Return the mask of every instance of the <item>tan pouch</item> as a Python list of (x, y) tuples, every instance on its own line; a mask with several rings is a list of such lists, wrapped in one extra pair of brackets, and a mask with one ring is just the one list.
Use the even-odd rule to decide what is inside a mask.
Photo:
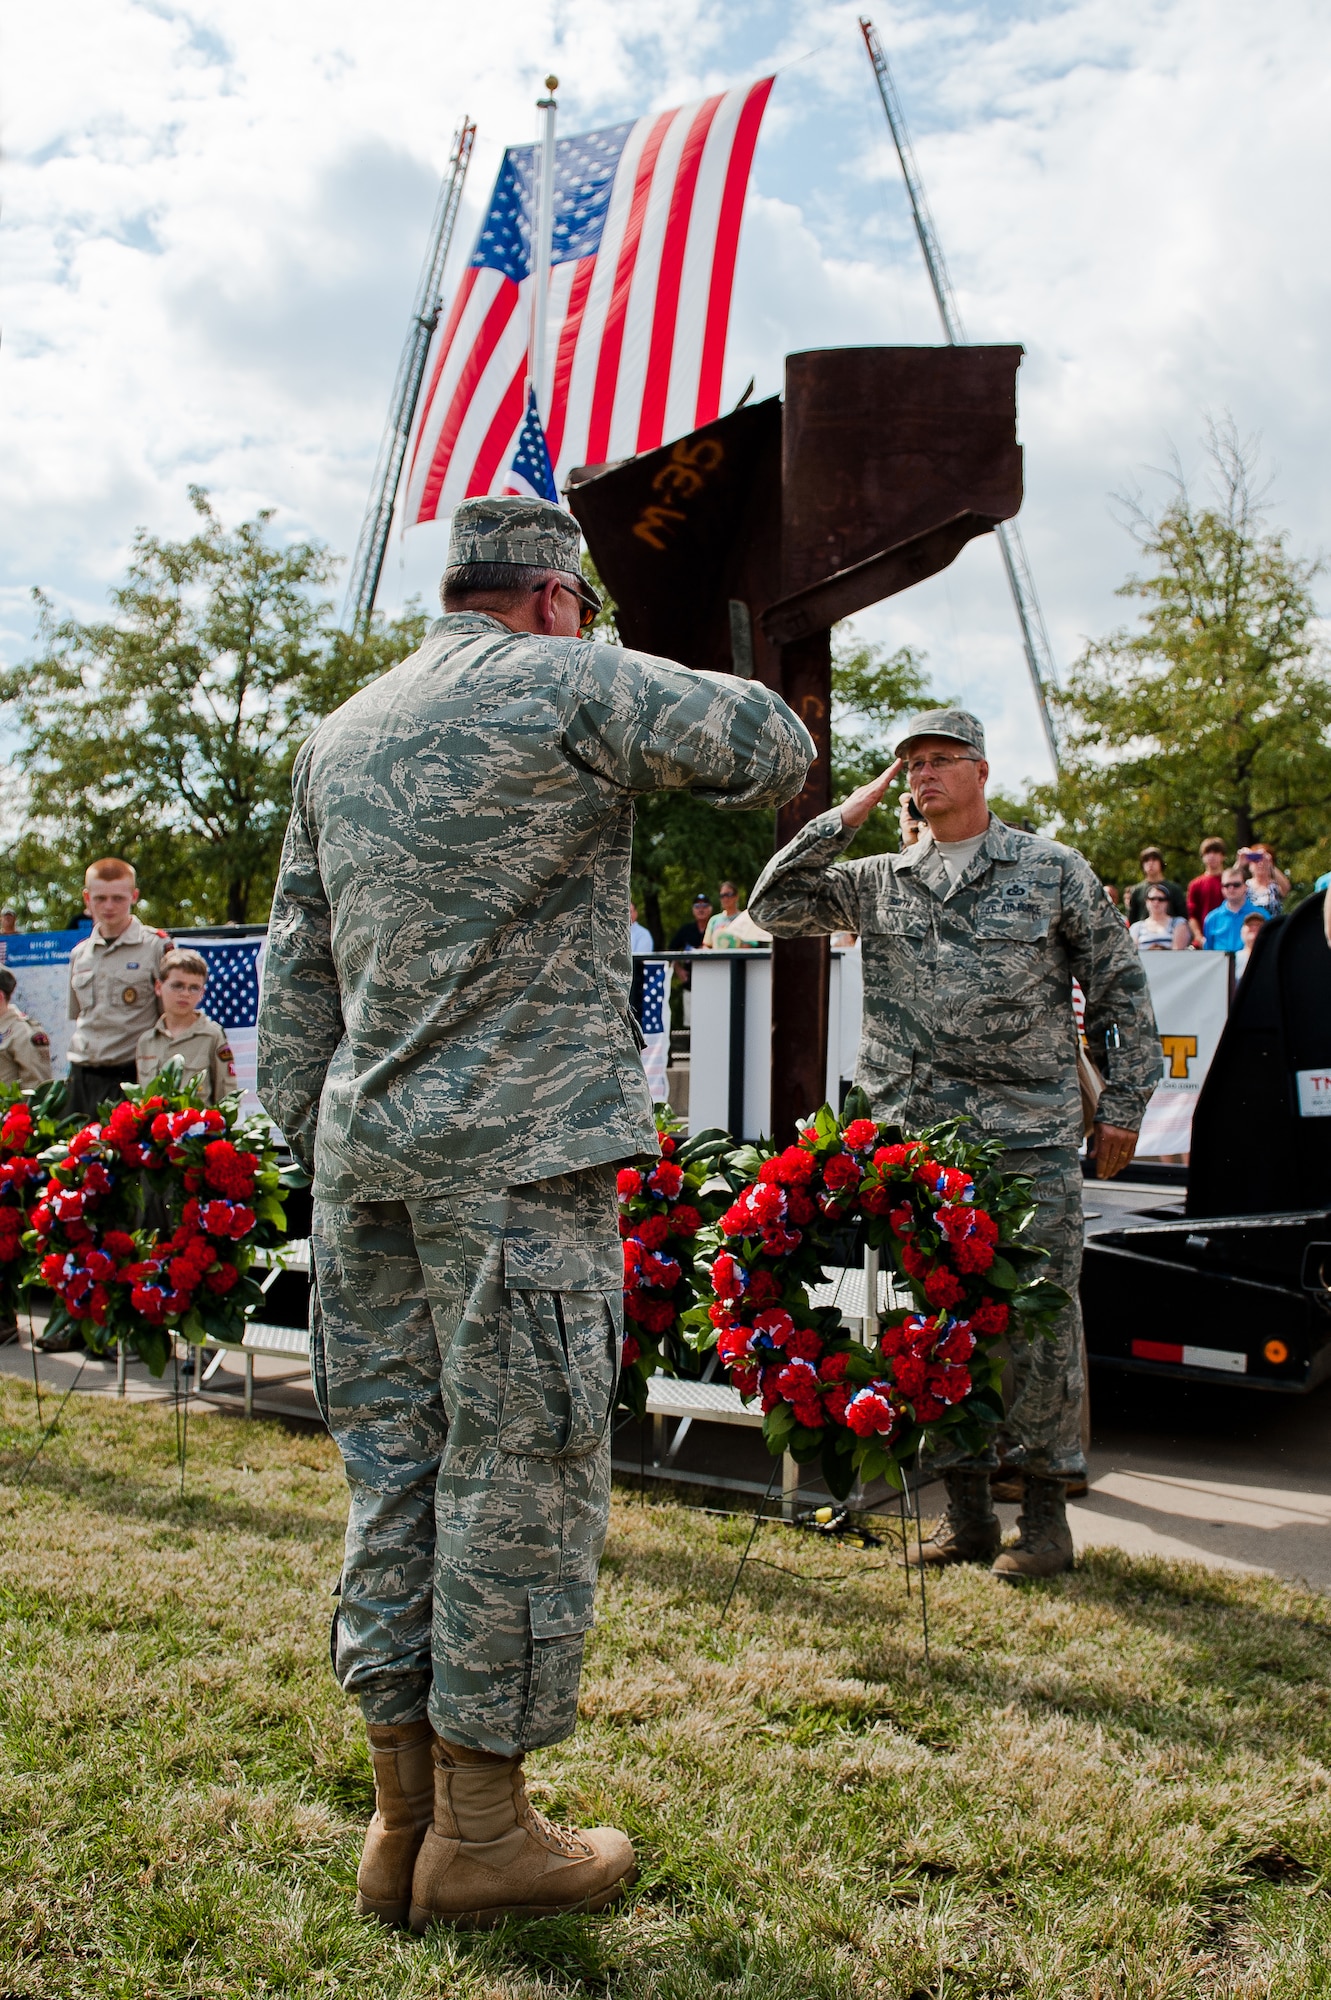
[(1083, 1136), (1089, 1138), (1093, 1130), (1098, 1102), (1105, 1086), (1105, 1080), (1080, 1044), (1077, 1051), (1077, 1072), (1081, 1103)]

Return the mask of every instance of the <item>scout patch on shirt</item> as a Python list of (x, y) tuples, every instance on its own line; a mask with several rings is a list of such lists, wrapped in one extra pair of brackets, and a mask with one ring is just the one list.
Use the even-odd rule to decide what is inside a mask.
[(124, 988), (122, 995), (123, 1004), (134, 1005), (139, 997), (138, 988), (132, 984)]
[(33, 1031), (30, 1037), (31, 1046), (44, 1048), (49, 1046), (49, 1037), (44, 1031)]
[(228, 1074), (234, 1077), (236, 1073), (234, 1066), (234, 1056), (230, 1046), (223, 1042), (219, 1047), (217, 1052), (219, 1060), (225, 1061), (228, 1066)]

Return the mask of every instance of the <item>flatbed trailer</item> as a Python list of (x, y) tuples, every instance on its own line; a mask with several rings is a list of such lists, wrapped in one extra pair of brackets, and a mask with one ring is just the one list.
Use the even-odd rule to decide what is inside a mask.
[(1086, 1184), (1086, 1244), (1080, 1292), (1089, 1358), (1100, 1367), (1278, 1393), (1307, 1393), (1331, 1376), (1331, 965), (1320, 893), (1268, 925), (1257, 941), (1197, 1104), (1188, 1169)]

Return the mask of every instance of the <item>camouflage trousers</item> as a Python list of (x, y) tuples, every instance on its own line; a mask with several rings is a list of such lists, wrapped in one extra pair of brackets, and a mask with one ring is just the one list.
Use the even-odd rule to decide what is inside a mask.
[(1054, 1319), (1051, 1338), (1039, 1332), (1030, 1340), (1013, 1340), (1011, 1350), (1011, 1385), (1005, 1417), (999, 1436), (1007, 1462), (1041, 1472), (1083, 1476), (1086, 1470), (1081, 1434), (1086, 1387), (1082, 1356), (1082, 1326), (1078, 1291), (1083, 1249), (1082, 1173), (1078, 1156), (1071, 1148), (1051, 1147), (1008, 1151), (1002, 1161), (1004, 1172), (1026, 1174), (1033, 1182), (1037, 1212), (1030, 1233), (1031, 1239), (1050, 1254), (1045, 1274), (1071, 1294), (1071, 1302)]
[(1082, 1476), (1086, 1470), (1082, 1431), (1086, 1392), (1082, 1324), (1078, 1293), (1083, 1246), (1082, 1179), (1079, 1157), (1071, 1148), (1012, 1149), (1002, 1156), (1002, 1170), (1027, 1176), (1032, 1181), (1036, 1210), (1029, 1238), (1050, 1254), (1043, 1273), (1070, 1294), (1070, 1304), (1055, 1317), (1049, 1331), (1010, 1341), (1003, 1381), (1005, 1414), (994, 1445), (971, 1462), (946, 1444), (924, 1456), (930, 1476), (967, 1462), (996, 1467), (1001, 1447), (1005, 1463), (1039, 1472)]
[(344, 1564), (332, 1641), (334, 1673), (371, 1722), (400, 1724), (428, 1716), (438, 1734), (462, 1745), (505, 1755), (561, 1740), (574, 1730), (582, 1656), (610, 1503), (610, 1424), (621, 1345), (622, 1268), (612, 1164), (493, 1194), (353, 1205), (314, 1205), (311, 1364), (318, 1405), (343, 1457), (351, 1495)]

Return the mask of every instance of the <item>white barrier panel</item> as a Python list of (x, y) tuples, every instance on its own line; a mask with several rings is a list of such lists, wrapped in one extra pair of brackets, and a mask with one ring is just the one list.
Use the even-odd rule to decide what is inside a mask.
[[(689, 1097), (689, 1124), (692, 1134), (716, 1126), (750, 1140), (770, 1133), (771, 951), (699, 952), (690, 959), (692, 992)], [(862, 1001), (861, 956), (859, 946), (831, 953), (829, 1004), (829, 1041), (825, 1091), (827, 1102), (839, 1106), (842, 1082), (852, 1080), (858, 1055)]]
[(1162, 1079), (1149, 1102), (1138, 1141), (1138, 1153), (1148, 1157), (1189, 1152), (1193, 1111), (1227, 1018), (1232, 977), (1232, 954), (1201, 951), (1173, 952), (1156, 951), (1142, 954), (1162, 1045)]

